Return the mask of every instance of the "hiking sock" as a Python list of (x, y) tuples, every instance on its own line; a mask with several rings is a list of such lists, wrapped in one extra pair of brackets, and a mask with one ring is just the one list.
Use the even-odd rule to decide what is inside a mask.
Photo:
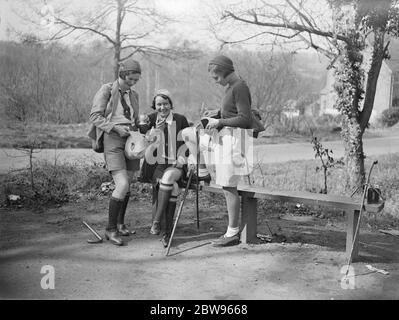
[(154, 222), (158, 222), (158, 224), (161, 220), (162, 215), (166, 209), (170, 199), (173, 188), (173, 184), (165, 184), (161, 182), (159, 187), (158, 196), (158, 200), (156, 212), (154, 218)]
[(111, 196), (109, 204), (109, 210), (108, 225), (105, 230), (112, 232), (117, 230), (117, 224), (119, 212), (124, 201), (124, 199), (121, 199), (115, 198)]
[(124, 221), (126, 210), (130, 196), (130, 192), (127, 192), (123, 201), (123, 203), (120, 208), (119, 214), (118, 215), (117, 224), (124, 224)]
[(239, 227), (232, 228), (229, 226), (228, 225), (227, 231), (224, 236), (227, 237), (231, 237), (237, 235), (239, 232)]
[(203, 177), (209, 175), (209, 172), (207, 168), (206, 167), (202, 168), (200, 165), (199, 170), (198, 177)]
[(165, 233), (170, 236), (171, 233), (173, 229), (173, 220), (175, 212), (177, 201), (177, 196), (173, 195), (170, 196), (169, 202), (167, 206), (166, 213), (166, 228)]

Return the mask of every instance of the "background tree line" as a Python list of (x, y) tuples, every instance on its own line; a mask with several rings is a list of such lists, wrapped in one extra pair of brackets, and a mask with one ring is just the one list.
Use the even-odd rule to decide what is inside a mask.
[[(4, 120), (13, 121), (63, 124), (87, 122), (93, 96), (103, 83), (110, 82), (114, 80), (113, 56), (100, 40), (86, 45), (66, 46), (53, 41), (45, 45), (33, 36), (24, 36), (20, 42), (0, 42), (0, 109)], [(234, 60), (238, 74), (247, 81), (251, 90), (254, 106), (260, 109), (266, 125), (282, 121), (281, 115), (287, 101), (292, 100), (313, 102), (318, 99), (318, 93), (324, 84), (325, 66), (322, 62), (314, 63), (315, 56), (288, 53), (251, 51), (243, 49), (225, 52)], [(175, 110), (185, 114), (192, 121), (197, 120), (203, 108), (218, 108), (224, 89), (214, 85), (207, 72), (207, 65), (210, 58), (218, 52), (205, 51), (195, 48), (195, 44), (187, 42), (184, 45), (196, 51), (196, 56), (171, 59), (163, 56), (147, 54), (135, 57), (142, 65), (142, 77), (136, 87), (140, 97), (141, 112), (150, 112), (151, 100), (156, 89), (167, 88), (173, 95)]]

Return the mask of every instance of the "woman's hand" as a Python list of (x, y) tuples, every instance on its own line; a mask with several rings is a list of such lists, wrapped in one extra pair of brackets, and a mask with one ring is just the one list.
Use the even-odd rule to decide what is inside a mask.
[(217, 119), (206, 117), (204, 118), (208, 120), (208, 124), (207, 124), (205, 129), (217, 129), (220, 125), (220, 121)]
[(126, 137), (130, 135), (129, 131), (129, 127), (128, 126), (120, 125), (116, 125), (113, 127), (113, 131), (115, 131), (121, 138)]

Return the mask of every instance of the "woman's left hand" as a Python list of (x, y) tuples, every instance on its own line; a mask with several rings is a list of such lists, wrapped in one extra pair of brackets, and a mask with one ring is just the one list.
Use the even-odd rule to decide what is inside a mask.
[(205, 119), (209, 120), (208, 121), (208, 123), (205, 129), (217, 129), (219, 127), (220, 123), (218, 119), (217, 119), (206, 117)]

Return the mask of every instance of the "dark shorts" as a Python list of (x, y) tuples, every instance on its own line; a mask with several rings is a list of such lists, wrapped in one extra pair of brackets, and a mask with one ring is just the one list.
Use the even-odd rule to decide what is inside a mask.
[(140, 166), (140, 159), (131, 160), (127, 159), (124, 152), (125, 148), (126, 141), (128, 137), (123, 138), (119, 136), (116, 132), (111, 131), (109, 134), (104, 131), (104, 156), (108, 171), (112, 171), (121, 170), (125, 169), (129, 171), (135, 171), (139, 170)]

